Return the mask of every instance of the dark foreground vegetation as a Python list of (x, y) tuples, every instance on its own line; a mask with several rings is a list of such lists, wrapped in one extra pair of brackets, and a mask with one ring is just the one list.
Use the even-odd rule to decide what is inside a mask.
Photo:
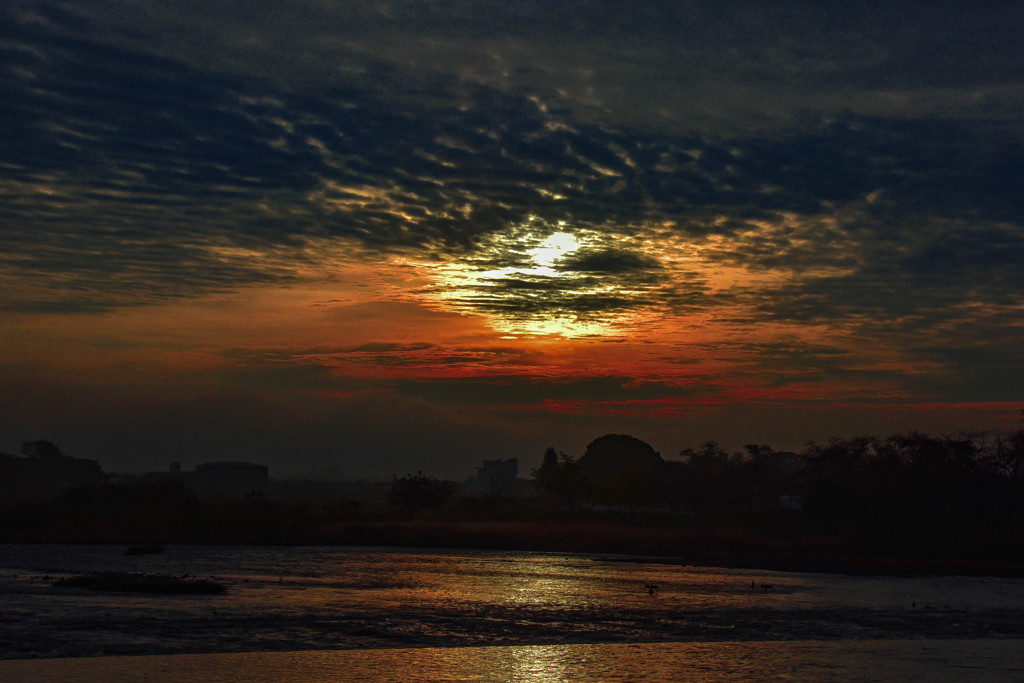
[(259, 491), (232, 497), (202, 496), (172, 477), (123, 484), (96, 483), (73, 486), (53, 496), (0, 505), (0, 542), (122, 543), (140, 546), (171, 543), (335, 544), (558, 551), (655, 557), (690, 564), (797, 570), (901, 574), (944, 573), (1024, 575), (1024, 429), (1009, 433), (934, 437), (916, 433), (879, 438), (865, 437), (810, 445), (801, 453), (779, 452), (762, 445), (749, 445), (740, 453), (726, 453), (713, 442), (684, 450), (678, 459), (664, 460), (641, 440), (614, 434), (596, 439), (579, 459), (550, 449), (528, 483), (528, 496), (496, 484), (488, 495), (461, 494), (458, 485), (418, 473), (393, 480), (387, 501), (371, 502), (340, 498), (327, 503), (271, 496)]

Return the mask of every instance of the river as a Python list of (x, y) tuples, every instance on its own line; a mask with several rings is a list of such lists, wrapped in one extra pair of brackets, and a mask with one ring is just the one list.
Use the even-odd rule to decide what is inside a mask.
[[(855, 673), (849, 680), (873, 680), (869, 670), (905, 671), (899, 678), (961, 679), (1024, 680), (1024, 579), (981, 577), (863, 577), (695, 567), (648, 559), (544, 553), (327, 547), (167, 546), (162, 554), (125, 556), (123, 546), (0, 545), (0, 660), (0, 679), (11, 680), (42, 668), (50, 680), (92, 678), (110, 680), (157, 680), (162, 666), (184, 681), (189, 670), (252, 680), (282, 667), (308, 680), (361, 678), (407, 680), (602, 680), (738, 677), (773, 671), (781, 678), (842, 680), (844, 671)], [(229, 587), (222, 595), (159, 596), (52, 587), (54, 577), (100, 571), (131, 571), (213, 578)], [(117, 667), (152, 674), (144, 678), (119, 677)], [(74, 667), (92, 667), (92, 676)]]

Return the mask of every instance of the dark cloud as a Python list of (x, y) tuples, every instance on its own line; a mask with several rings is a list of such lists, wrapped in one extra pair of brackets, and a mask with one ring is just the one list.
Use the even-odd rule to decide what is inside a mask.
[(605, 249), (593, 251), (582, 250), (562, 260), (558, 265), (559, 270), (568, 270), (586, 273), (615, 274), (628, 273), (643, 273), (649, 271), (657, 271), (661, 266), (655, 258), (637, 252), (625, 250)]
[(426, 343), (410, 344), (402, 344), (390, 342), (373, 342), (350, 348), (336, 353), (386, 353), (395, 352), (422, 351), (434, 348), (434, 345)]
[(862, 320), (865, 326), (884, 327), (891, 323), (931, 330), (961, 315), (971, 315), (967, 307), (1019, 306), (1024, 299), (1024, 281), (1019, 276), (1019, 264), (1024, 256), (1024, 227), (1015, 224), (916, 219), (910, 226), (870, 221), (857, 224), (861, 234), (843, 235), (838, 258), (830, 258), (833, 246), (826, 241), (788, 251), (782, 246), (764, 258), (772, 264), (783, 264), (791, 258), (791, 266), (810, 266), (819, 252), (818, 262), (844, 268), (846, 273), (798, 277), (779, 288), (753, 293), (762, 315), (802, 322), (833, 320)]
[(714, 350), (719, 353), (725, 351), (735, 353), (737, 365), (760, 378), (766, 388), (770, 389), (794, 386), (817, 386), (823, 393), (856, 394), (876, 392), (881, 387), (891, 388), (914, 380), (918, 370), (913, 367), (900, 367), (895, 364), (879, 366), (866, 362), (861, 350), (832, 345), (811, 344), (795, 339), (771, 343), (756, 343), (716, 344)]
[(666, 396), (697, 395), (703, 389), (674, 387), (656, 382), (637, 384), (632, 378), (620, 376), (604, 376), (555, 380), (509, 376), (447, 381), (399, 381), (395, 389), (404, 397), (425, 399), (432, 403), (447, 404), (532, 407), (542, 405), (545, 401), (640, 400), (660, 399)]
[[(1016, 222), (1024, 209), (1024, 148), (990, 120), (804, 115), (769, 135), (696, 135), (578, 118), (571, 108), (550, 106), (543, 93), (463, 76), (443, 63), (430, 70), (351, 48), (331, 46), (332, 57), (358, 66), (299, 90), (244, 73), (210, 72), (186, 61), (141, 52), (137, 41), (97, 42), (96, 16), (63, 12), (46, 3), (19, 5), (21, 20), (4, 29), (6, 65), (0, 111), (4, 160), (4, 268), (44, 285), (60, 272), (63, 302), (41, 296), (4, 304), (7, 309), (103, 308), (189, 296), (253, 283), (295, 281), (295, 261), (313, 236), (351, 240), (375, 249), (425, 247), (470, 254), (482, 239), (531, 214), (629, 236), (642, 222), (667, 221), (694, 240), (745, 233), (744, 241), (729, 245), (728, 258), (747, 267), (795, 268), (819, 258), (847, 264), (859, 258), (874, 260), (873, 270), (860, 269), (866, 282), (888, 267), (878, 252), (894, 242), (913, 248), (932, 218)], [(659, 280), (649, 255), (607, 249), (584, 251), (558, 263), (559, 269), (636, 278), (647, 291)], [(871, 219), (830, 228), (809, 242), (780, 231), (751, 231), (750, 226), (787, 213), (828, 218), (838, 207), (865, 202), (864, 197), (882, 197), (867, 208)], [(951, 246), (924, 245), (921, 253), (904, 253), (889, 267), (946, 272), (941, 260), (965, 263)], [(685, 11), (662, 7), (629, 19), (641, 35), (652, 16), (688, 25), (712, 7), (696, 5)], [(579, 31), (611, 8), (599, 4), (576, 19), (528, 2), (521, 9), (525, 26), (547, 11)], [(586, 294), (564, 298), (554, 306), (561, 310), (618, 310), (627, 300)], [(421, 36), (481, 20), (475, 11), (453, 23), (449, 8), (433, 7), (424, 15)], [(351, 21), (406, 26), (408, 11), (366, 5)], [(223, 247), (268, 248), (294, 249), (268, 264), (225, 257)], [(1021, 241), (1014, 235), (1009, 243), (969, 244), (974, 259), (1015, 252)], [(525, 291), (553, 287), (536, 278), (492, 282), (488, 288)], [(912, 79), (927, 46), (904, 53), (901, 79)], [(795, 5), (786, 11), (799, 28), (816, 22)], [(745, 21), (728, 20), (720, 30), (749, 36)], [(755, 38), (746, 51), (769, 50), (768, 40)], [(828, 249), (833, 235), (854, 249)], [(518, 304), (529, 309), (539, 304), (526, 297)], [(101, 259), (79, 259), (81, 253), (103, 254)], [(960, 67), (961, 78), (980, 65)], [(631, 68), (654, 68), (642, 59)], [(812, 293), (801, 308), (814, 309)], [(502, 296), (502, 309), (517, 305)]]
[(1017, 329), (1013, 329), (1010, 334), (998, 339), (970, 340), (975, 343), (967, 344), (919, 347), (914, 350), (922, 357), (937, 363), (945, 371), (914, 378), (913, 386), (924, 395), (939, 396), (952, 401), (996, 401), (1017, 402), (1021, 400), (1019, 387), (1024, 386), (1024, 369), (1020, 362), (1019, 345), (1016, 337)]
[[(299, 349), (279, 349), (239, 348), (224, 350), (223, 355), (228, 358), (245, 362), (244, 371), (248, 372), (253, 368), (285, 368), (315, 368), (319, 370), (299, 373), (305, 376), (327, 378), (331, 368), (345, 367), (426, 369), (430, 370), (442, 367), (458, 369), (467, 373), (482, 372), (489, 375), (495, 374), (489, 368), (496, 366), (504, 369), (497, 372), (507, 372), (510, 367), (533, 365), (535, 361), (524, 350), (509, 347), (489, 346), (477, 347), (471, 346), (461, 347), (443, 346), (431, 343), (414, 343), (373, 342), (357, 346), (340, 348), (322, 347)], [(346, 378), (340, 377), (337, 384), (344, 384)], [(326, 386), (318, 386), (316, 390), (326, 390)]]

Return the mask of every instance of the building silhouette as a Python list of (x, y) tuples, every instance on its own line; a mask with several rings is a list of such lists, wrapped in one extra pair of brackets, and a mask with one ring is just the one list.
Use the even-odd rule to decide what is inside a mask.
[(466, 482), (466, 492), (481, 495), (514, 495), (519, 488), (518, 469), (518, 458), (484, 460), (482, 465), (476, 468), (478, 472)]
[(168, 472), (148, 474), (145, 478), (162, 478), (169, 477), (182, 480), (186, 485), (200, 495), (225, 496), (239, 496), (254, 492), (268, 493), (269, 483), (269, 468), (265, 465), (239, 461), (216, 461), (197, 465), (194, 471), (183, 470), (179, 462), (171, 462)]
[(57, 451), (43, 455), (21, 456), (0, 452), (0, 500), (11, 502), (40, 497), (49, 497), (76, 486), (90, 484), (103, 484), (109, 480), (97, 461), (89, 459), (68, 456)]

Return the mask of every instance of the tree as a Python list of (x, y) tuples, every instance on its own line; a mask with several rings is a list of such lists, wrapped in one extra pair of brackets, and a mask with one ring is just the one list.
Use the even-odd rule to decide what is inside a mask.
[(592, 441), (588, 446), (584, 454), (579, 460), (579, 464), (588, 477), (596, 484), (601, 485), (624, 471), (634, 471), (645, 477), (657, 472), (664, 462), (659, 453), (644, 441), (625, 434), (608, 434)]
[(553, 447), (548, 447), (545, 452), (541, 466), (532, 472), (533, 482), (539, 494), (551, 493), (553, 489), (553, 483), (558, 476), (559, 464), (558, 454)]
[(657, 491), (654, 481), (639, 470), (627, 470), (620, 471), (608, 479), (601, 487), (599, 492), (601, 499), (610, 504), (624, 507), (628, 510), (630, 518), (634, 516), (636, 508), (645, 502), (649, 503), (656, 495)]
[(804, 509), (809, 516), (820, 518), (830, 527), (834, 522), (853, 517), (863, 510), (868, 492), (864, 491), (865, 471), (870, 453), (877, 453), (876, 441), (870, 437), (855, 437), (847, 440), (832, 438), (826, 446), (810, 442), (805, 450), (806, 464), (799, 476)]
[(66, 457), (62, 450), (54, 443), (48, 440), (24, 441), (21, 447), (21, 453), (26, 456), (36, 458), (45, 458), (49, 459), (54, 458)]
[(394, 479), (389, 495), (389, 502), (394, 506), (404, 508), (409, 515), (414, 515), (423, 510), (441, 508), (454, 494), (454, 487), (451, 482), (442, 481), (418, 472), (414, 475), (408, 475)]
[(711, 508), (722, 508), (731, 494), (726, 485), (730, 468), (729, 454), (720, 447), (716, 441), (706, 441), (695, 449), (689, 446), (680, 453), (680, 457), (685, 463), (688, 476), (691, 508), (694, 512), (704, 512)]
[(794, 453), (774, 451), (770, 446), (759, 444), (746, 444), (744, 448), (744, 452), (734, 464), (740, 471), (738, 478), (738, 490), (743, 506), (749, 514), (759, 509), (772, 509), (778, 505), (780, 497), (784, 494), (792, 475), (801, 464), (801, 458)]
[(677, 460), (671, 460), (665, 462), (659, 477), (659, 487), (662, 500), (667, 503), (672, 512), (687, 509), (695, 512), (695, 502), (697, 498), (693, 477), (688, 464)]
[(554, 448), (548, 448), (541, 467), (533, 471), (534, 483), (542, 495), (549, 495), (567, 506), (573, 517), (579, 504), (585, 497), (588, 490), (588, 481), (579, 464), (572, 456), (563, 453), (555, 454)]

